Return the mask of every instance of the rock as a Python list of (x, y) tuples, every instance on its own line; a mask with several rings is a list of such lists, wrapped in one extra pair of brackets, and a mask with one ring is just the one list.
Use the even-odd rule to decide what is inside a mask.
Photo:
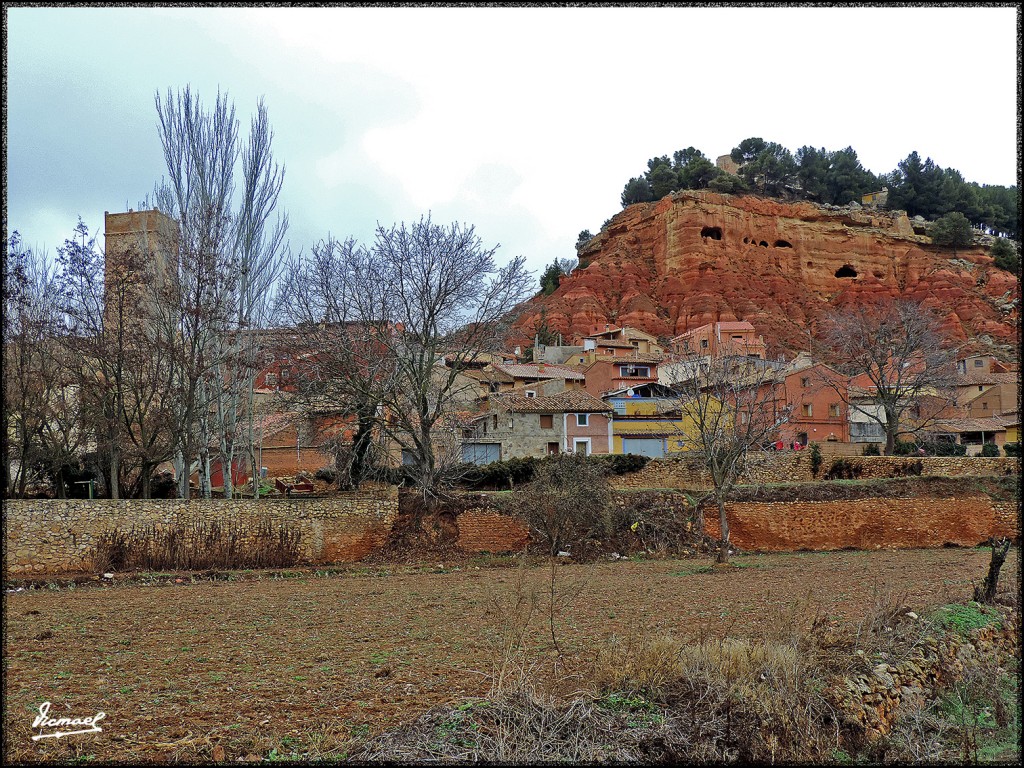
[[(671, 337), (706, 323), (735, 319), (749, 320), (770, 346), (770, 355), (806, 347), (806, 325), (816, 323), (829, 307), (861, 302), (874, 296), (899, 296), (958, 310), (944, 322), (951, 337), (975, 340), (985, 332), (997, 343), (1015, 344), (1016, 308), (1003, 314), (994, 301), (1010, 291), (999, 303), (1008, 306), (1021, 294), (1013, 275), (990, 269), (990, 281), (980, 287), (969, 270), (991, 263), (991, 258), (977, 247), (958, 251), (955, 264), (949, 261), (950, 252), (934, 251), (926, 239), (914, 235), (905, 215), (890, 211), (832, 210), (806, 202), (789, 203), (761, 198), (724, 196), (705, 191), (685, 191), (658, 202), (631, 206), (615, 216), (609, 226), (584, 249), (582, 266), (563, 279), (555, 292), (530, 301), (516, 326), (530, 340), (543, 311), (548, 327), (556, 333), (585, 335), (607, 323), (632, 326), (657, 336)], [(836, 277), (845, 266), (856, 272), (856, 277)]]

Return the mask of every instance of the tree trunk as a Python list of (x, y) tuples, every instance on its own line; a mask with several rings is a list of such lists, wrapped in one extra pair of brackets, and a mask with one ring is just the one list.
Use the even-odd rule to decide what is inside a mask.
[(717, 562), (723, 564), (728, 562), (729, 552), (729, 530), (725, 507), (725, 501), (723, 497), (719, 497), (717, 501), (720, 522), (721, 536), (718, 555)]
[(1000, 570), (1007, 556), (1010, 546), (1010, 541), (1004, 538), (997, 542), (993, 539), (989, 541), (991, 548), (991, 558), (988, 573), (982, 587), (976, 586), (974, 590), (974, 601), (981, 603), (992, 603), (996, 595)]
[(120, 498), (120, 450), (115, 446), (111, 448), (110, 471), (110, 498), (115, 500)]

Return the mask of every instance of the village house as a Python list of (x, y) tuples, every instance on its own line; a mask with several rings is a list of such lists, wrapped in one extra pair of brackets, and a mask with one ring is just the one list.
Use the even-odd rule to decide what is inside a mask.
[(784, 402), (791, 408), (788, 422), (780, 429), (780, 438), (785, 445), (796, 443), (805, 446), (812, 442), (850, 442), (850, 424), (847, 405), (849, 401), (849, 378), (822, 363), (814, 363), (811, 357), (801, 352), (783, 371), (783, 382)]
[(617, 454), (635, 454), (658, 458), (693, 450), (695, 443), (695, 435), (692, 420), (680, 417), (679, 395), (670, 388), (658, 383), (647, 383), (609, 393), (603, 398), (613, 409), (613, 452)]
[(488, 410), (473, 419), (463, 432), (463, 461), (481, 464), (513, 458), (533, 456), (537, 457), (565, 452), (592, 454), (605, 454), (611, 452), (612, 438), (611, 406), (579, 389), (569, 389), (550, 395), (526, 395), (526, 391), (492, 395), (488, 400)]
[(730, 356), (737, 355), (766, 359), (766, 346), (762, 336), (756, 334), (753, 325), (746, 321), (737, 321), (727, 322), (723, 321), (704, 325), (690, 330), (672, 339), (669, 348), (677, 355)]

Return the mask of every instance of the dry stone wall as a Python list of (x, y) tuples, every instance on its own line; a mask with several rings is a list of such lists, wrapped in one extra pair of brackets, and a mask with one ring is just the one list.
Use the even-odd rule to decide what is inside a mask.
[[(922, 457), (868, 456), (835, 458), (823, 456), (819, 476), (826, 473), (835, 461), (841, 460), (858, 469), (860, 479), (890, 478), (916, 473), (916, 465), (920, 462), (922, 476), (969, 477), (1020, 475), (1020, 458), (998, 457)], [(709, 475), (696, 459), (687, 457), (652, 460), (640, 471), (610, 478), (614, 487), (623, 489), (674, 488), (707, 489), (711, 485)], [(769, 453), (755, 455), (748, 470), (740, 481), (744, 484), (763, 484), (812, 481), (810, 451), (786, 452), (779, 454)]]
[(483, 509), (473, 509), (460, 514), (457, 519), (459, 534), (456, 544), (464, 551), (475, 553), (493, 553), (516, 552), (524, 550), (530, 542), (530, 530), (521, 518), (501, 514)]
[(223, 527), (251, 529), (262, 523), (294, 525), (300, 529), (304, 563), (323, 563), (357, 560), (384, 544), (398, 513), (397, 489), (389, 486), (365, 487), (359, 491), (331, 497), (247, 500), (195, 499), (191, 500), (8, 500), (4, 502), (5, 532), (4, 575), (52, 574), (80, 572), (91, 569), (91, 553), (100, 537), (106, 532), (138, 530), (151, 525), (161, 528), (190, 526), (199, 521), (216, 522)]
[(867, 671), (846, 679), (833, 692), (833, 697), (846, 720), (860, 729), (869, 739), (886, 734), (900, 711), (921, 703), (942, 684), (959, 677), (967, 663), (980, 654), (996, 653), (1020, 657), (1020, 615), (1014, 612), (1004, 617), (1002, 623), (974, 630), (965, 639), (952, 634), (940, 639), (927, 638), (910, 658), (894, 663), (880, 662)]

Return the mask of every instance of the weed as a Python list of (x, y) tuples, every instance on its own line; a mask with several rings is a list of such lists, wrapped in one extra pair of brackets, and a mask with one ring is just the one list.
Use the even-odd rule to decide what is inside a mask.
[(983, 628), (991, 624), (998, 627), (1002, 624), (1000, 614), (996, 610), (972, 601), (966, 604), (952, 604), (940, 607), (931, 616), (932, 621), (940, 628), (954, 631), (963, 638), (967, 638), (971, 631)]

